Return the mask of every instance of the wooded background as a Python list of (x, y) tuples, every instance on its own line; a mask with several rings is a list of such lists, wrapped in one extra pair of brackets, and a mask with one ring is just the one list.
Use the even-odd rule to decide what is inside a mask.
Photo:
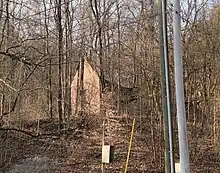
[[(72, 113), (70, 88), (80, 58), (86, 57), (100, 69), (100, 77), (102, 82), (106, 78), (120, 85), (139, 88), (138, 99), (138, 106), (134, 107), (133, 115), (138, 119), (138, 129), (151, 136), (153, 145), (157, 136), (163, 137), (162, 105), (161, 96), (160, 67), (158, 29), (158, 8), (155, 0), (35, 0), (0, 0), (0, 113), (1, 125), (10, 125), (11, 121), (44, 119), (48, 118), (57, 119), (61, 122), (67, 122), (69, 117), (74, 116)], [(189, 130), (188, 134), (190, 138), (190, 153), (195, 155), (199, 152), (198, 145), (202, 143), (215, 146), (219, 154), (219, 148), (220, 84), (220, 3), (210, 0), (203, 2), (199, 0), (182, 1), (181, 17), (182, 21), (182, 51), (184, 70), (185, 102), (186, 106), (187, 125)], [(172, 12), (173, 8), (171, 1), (168, 1), (168, 25), (172, 98), (173, 104), (173, 115), (176, 116), (174, 82)], [(156, 152), (163, 152), (152, 147), (156, 159)], [(176, 129), (176, 119), (174, 119), (174, 129)]]

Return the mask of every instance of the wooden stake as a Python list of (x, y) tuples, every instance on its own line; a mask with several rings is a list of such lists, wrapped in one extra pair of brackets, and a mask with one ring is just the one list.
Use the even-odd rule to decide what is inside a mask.
[[(103, 129), (102, 142), (102, 146), (103, 148), (105, 141), (104, 143), (105, 137), (105, 119), (103, 122)], [(105, 163), (102, 162), (101, 166), (102, 170), (102, 173), (106, 172), (105, 171)]]

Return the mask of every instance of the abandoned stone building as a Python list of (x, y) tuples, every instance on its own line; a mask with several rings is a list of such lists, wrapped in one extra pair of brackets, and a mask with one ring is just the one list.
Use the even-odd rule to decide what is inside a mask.
[(120, 92), (120, 106), (122, 112), (126, 111), (126, 107), (130, 103), (136, 101), (138, 96), (138, 88), (134, 87), (127, 87), (121, 85), (119, 88), (117, 82), (112, 82), (106, 78), (104, 79), (105, 84), (105, 88), (101, 91), (100, 75), (98, 71), (92, 64), (89, 60), (85, 58), (80, 62), (84, 64), (82, 65), (79, 63), (71, 85), (71, 92), (72, 110), (74, 114), (83, 109), (88, 112), (94, 114), (100, 113), (101, 108), (115, 110), (117, 106), (118, 96)]

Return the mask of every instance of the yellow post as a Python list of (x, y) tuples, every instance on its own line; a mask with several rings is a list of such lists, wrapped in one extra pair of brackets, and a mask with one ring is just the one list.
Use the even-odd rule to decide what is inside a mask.
[(135, 123), (135, 119), (134, 117), (132, 128), (131, 134), (129, 147), (127, 157), (125, 169), (124, 173), (127, 173), (128, 166), (130, 153), (131, 149), (133, 136), (134, 132)]
[[(105, 131), (105, 119), (103, 122), (103, 129), (102, 142), (102, 149), (104, 145)], [(101, 160), (102, 163), (101, 164), (102, 173), (106, 172), (105, 171), (105, 162), (104, 164)]]

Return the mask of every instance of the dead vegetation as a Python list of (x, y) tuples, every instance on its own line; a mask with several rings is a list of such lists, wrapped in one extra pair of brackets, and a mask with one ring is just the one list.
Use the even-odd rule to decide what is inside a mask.
[[(35, 123), (25, 125), (25, 131), (10, 129), (1, 129), (0, 168), (1, 172), (15, 173), (30, 172), (56, 172), (68, 173), (72, 172), (76, 173), (95, 172), (101, 172), (101, 153), (102, 131), (102, 118), (88, 116), (84, 118), (75, 119), (71, 124), (71, 128), (61, 131), (55, 130), (59, 125), (53, 121), (42, 121), (40, 127), (40, 135), (34, 135)], [(129, 164), (129, 172), (162, 173), (164, 161), (162, 156), (163, 150), (159, 136), (155, 138), (155, 145), (153, 149), (151, 143), (151, 138), (148, 134), (147, 129), (140, 132), (138, 126), (136, 126)], [(130, 132), (132, 123), (132, 119), (126, 119), (114, 117), (111, 117), (111, 119), (106, 121), (106, 143), (109, 143), (115, 146), (115, 158), (113, 163), (106, 165), (106, 172), (113, 173), (123, 172), (125, 164), (129, 142)], [(220, 163), (219, 156), (214, 149), (210, 140), (213, 140), (207, 138), (205, 142), (201, 143), (201, 139), (197, 139), (198, 142), (196, 151), (191, 150), (191, 168), (193, 173), (206, 172), (218, 173), (220, 169)], [(195, 139), (190, 137), (190, 148), (195, 148)]]
[[(106, 172), (114, 173), (123, 172), (126, 158), (132, 122), (136, 118), (136, 125), (128, 172), (164, 172), (164, 151), (163, 114), (159, 50), (158, 37), (158, 4), (152, 0), (58, 0), (54, 1), (50, 0), (0, 0), (0, 172), (16, 173), (31, 172), (61, 172), (92, 173), (101, 172), (101, 152), (102, 122), (106, 119), (106, 142), (115, 146), (115, 159), (113, 163), (106, 166)], [(184, 88), (190, 157), (192, 173), (219, 173), (220, 163), (220, 116), (220, 63), (219, 59), (220, 51), (220, 20), (220, 6), (219, 2), (204, 1), (198, 0), (183, 1), (181, 15), (182, 23), (182, 41), (181, 45), (184, 70)], [(169, 3), (168, 14), (169, 55), (170, 77), (171, 83), (172, 111), (174, 116), (175, 154), (175, 160), (179, 158), (176, 116), (173, 51), (173, 39), (172, 21), (173, 5)], [(98, 107), (98, 111), (105, 112), (101, 115), (91, 115), (91, 106)], [(77, 81), (75, 91), (72, 91), (75, 77)], [(81, 115), (80, 111), (87, 111), (90, 115)], [(85, 65), (81, 62), (87, 59), (89, 64)], [(76, 103), (72, 104), (74, 96)]]

